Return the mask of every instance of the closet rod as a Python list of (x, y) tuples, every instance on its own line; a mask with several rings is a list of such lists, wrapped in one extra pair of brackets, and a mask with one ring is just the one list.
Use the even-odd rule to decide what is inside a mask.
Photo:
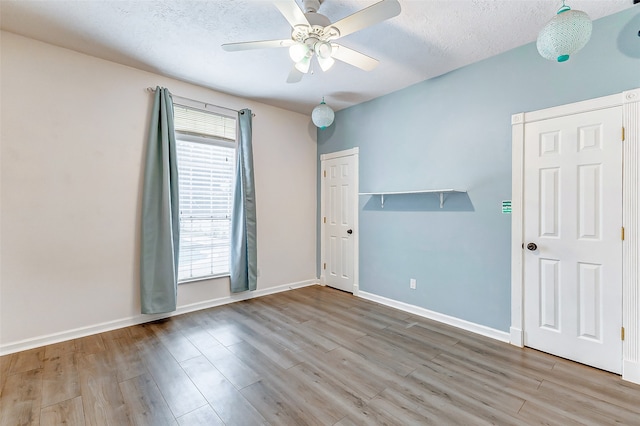
[[(238, 113), (240, 111), (226, 107), (193, 99), (179, 96), (177, 95), (172, 94), (172, 97), (179, 99), (185, 100), (202, 104), (206, 106), (209, 105), (219, 108)], [(156, 88), (150, 87), (146, 87), (146, 91), (150, 93), (155, 93)], [(255, 117), (255, 113), (252, 113), (252, 117)]]

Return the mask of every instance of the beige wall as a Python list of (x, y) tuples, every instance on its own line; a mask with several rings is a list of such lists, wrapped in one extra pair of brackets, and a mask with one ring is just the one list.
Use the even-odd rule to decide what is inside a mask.
[[(316, 134), (307, 116), (220, 93), (4, 32), (1, 47), (1, 167), (0, 352), (10, 351), (95, 330), (142, 321), (139, 308), (138, 265), (142, 165), (152, 96), (143, 89), (160, 84), (177, 95), (238, 109), (249, 106), (255, 114), (253, 132), (258, 224), (259, 291), (316, 279)], [(180, 285), (178, 303), (183, 307), (230, 296), (227, 278)]]

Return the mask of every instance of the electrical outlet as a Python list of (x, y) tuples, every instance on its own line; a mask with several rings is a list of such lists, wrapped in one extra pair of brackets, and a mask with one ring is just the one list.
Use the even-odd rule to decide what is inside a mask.
[(416, 279), (412, 279), (414, 278), (410, 279), (410, 289), (416, 289)]

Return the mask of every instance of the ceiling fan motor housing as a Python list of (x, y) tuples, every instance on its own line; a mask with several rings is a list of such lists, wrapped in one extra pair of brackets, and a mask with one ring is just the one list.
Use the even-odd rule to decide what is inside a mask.
[[(291, 39), (295, 42), (305, 46), (304, 50), (307, 57), (311, 57), (315, 53), (319, 58), (331, 58), (332, 48), (329, 41), (339, 37), (340, 33), (335, 27), (331, 26), (330, 20), (325, 16), (316, 12), (312, 11), (304, 14), (310, 25), (301, 24), (293, 27)], [(300, 48), (292, 47), (291, 49), (301, 50)], [(290, 54), (294, 60), (294, 54)], [(305, 8), (307, 1), (309, 0), (305, 0)]]
[(310, 25), (300, 24), (293, 27), (291, 38), (293, 41), (306, 45), (313, 51), (317, 42), (327, 42), (340, 36), (340, 32), (335, 27), (331, 26), (330, 20), (324, 15), (312, 11), (305, 13), (305, 16)]

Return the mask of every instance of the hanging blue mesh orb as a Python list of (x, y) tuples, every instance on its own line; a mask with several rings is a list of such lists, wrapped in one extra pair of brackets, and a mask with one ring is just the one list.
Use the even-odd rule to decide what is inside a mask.
[(333, 123), (335, 115), (334, 112), (324, 101), (314, 108), (312, 112), (312, 120), (315, 125), (322, 130), (326, 129), (328, 127)]
[(590, 38), (592, 30), (592, 23), (588, 15), (584, 12), (576, 10), (572, 10), (567, 6), (563, 6), (557, 13), (555, 17), (550, 20), (540, 32), (537, 41), (537, 48), (541, 56), (549, 60), (563, 62), (569, 59), (570, 55), (578, 51), (584, 47)]

